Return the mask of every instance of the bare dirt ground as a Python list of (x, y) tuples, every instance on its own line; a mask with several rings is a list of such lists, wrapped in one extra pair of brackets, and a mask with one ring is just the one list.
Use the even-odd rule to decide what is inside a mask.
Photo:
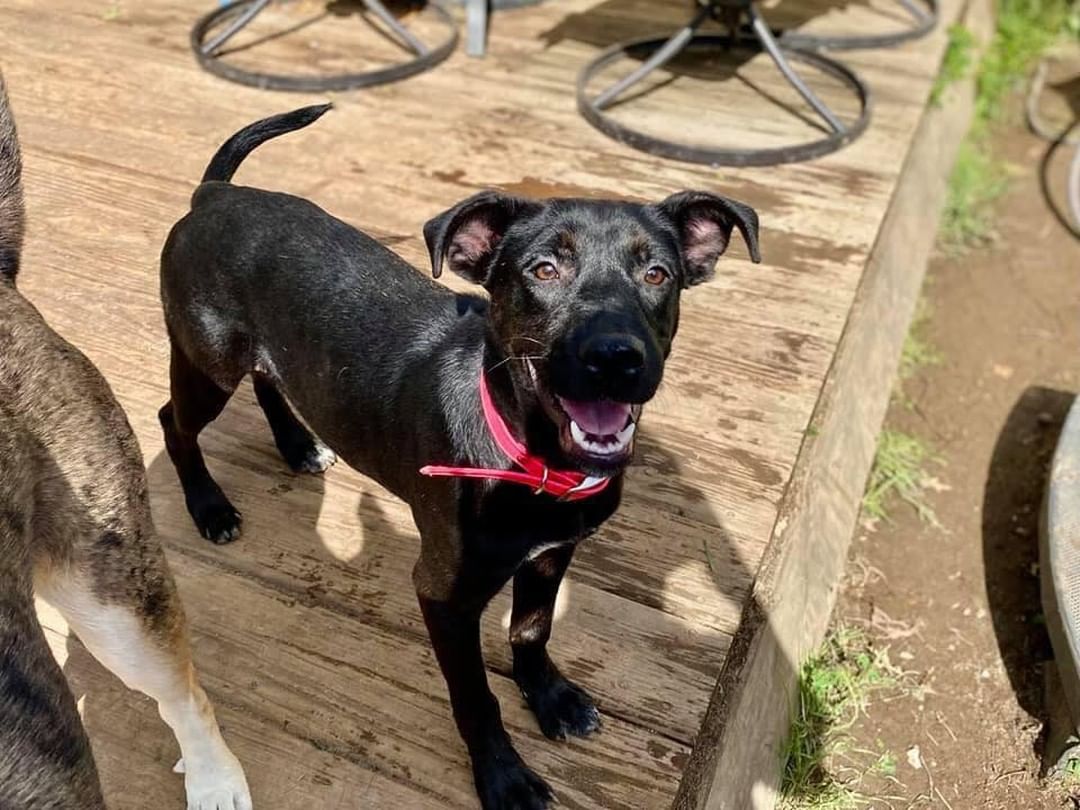
[[(1041, 614), (1038, 572), (1038, 520), (1046, 469), (1064, 416), (1080, 383), (1080, 244), (1051, 213), (1041, 187), (1040, 166), (1048, 147), (1016, 123), (1005, 127), (994, 137), (994, 149), (1009, 165), (1012, 187), (996, 204), (996, 236), (992, 243), (958, 256), (938, 256), (932, 263), (924, 293), (931, 314), (919, 333), (941, 356), (940, 364), (924, 367), (904, 383), (887, 417), (887, 427), (920, 437), (939, 456), (928, 470), (940, 483), (926, 495), (941, 526), (930, 525), (903, 503), (892, 508), (892, 520), (860, 531), (852, 547), (846, 583), (833, 622), (867, 627), (876, 646), (888, 645), (892, 662), (913, 673), (914, 688), (886, 699), (876, 698), (854, 730), (853, 748), (892, 752), (896, 760), (894, 776), (868, 775), (861, 788), (873, 807), (1015, 810), (1080, 806), (1062, 782), (1039, 778), (1043, 715), (1043, 669), (1052, 657)], [(1048, 182), (1062, 186), (1066, 163), (1059, 154), (1049, 165)]]

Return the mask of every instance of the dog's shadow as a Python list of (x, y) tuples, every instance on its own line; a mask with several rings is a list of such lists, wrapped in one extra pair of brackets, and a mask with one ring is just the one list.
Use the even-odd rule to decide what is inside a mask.
[[(155, 520), (176, 575), (192, 626), (195, 659), (233, 748), (245, 763), (259, 760), (262, 771), (248, 764), (248, 776), (259, 807), (292, 808), (284, 796), (273, 797), (267, 770), (275, 767), (247, 727), (230, 729), (232, 693), (257, 677), (261, 661), (248, 657), (249, 672), (234, 671), (216, 659), (219, 610), (209, 622), (215, 585), (194, 574), (207, 566), (223, 569), (224, 575), (288, 585), (301, 603), (326, 607), (365, 623), (369, 616), (382, 633), (389, 629), (418, 641), (435, 666), (408, 573), (420, 547), (416, 531), (402, 520), (402, 506), (373, 483), (349, 471), (332, 470), (329, 498), (324, 477), (292, 474), (284, 467), (247, 385), (205, 432), (202, 443), (209, 468), (244, 516), (244, 533), (237, 542), (217, 548), (198, 536), (187, 514), (173, 467), (163, 451), (152, 460), (148, 473)], [(599, 533), (582, 544), (562, 592), (549, 651), (558, 664), (597, 698), (601, 713), (647, 726), (667, 712), (706, 723), (710, 697), (739, 616), (754, 612), (750, 593), (756, 572), (725, 529), (704, 492), (683, 476), (679, 458), (644, 430), (639, 442), (636, 465), (628, 475), (621, 510)], [(85, 723), (92, 740), (107, 739), (106, 754), (98, 757), (104, 783), (112, 801), (129, 793), (131, 762), (123, 757), (125, 741), (113, 739), (117, 707), (127, 702), (138, 708), (139, 747), (149, 759), (142, 769), (158, 768), (156, 793), (179, 752), (148, 699), (132, 696), (72, 639), (64, 669), (82, 705)], [(625, 604), (634, 610), (620, 620), (640, 637), (633, 616), (648, 613), (648, 642), (635, 641), (638, 661), (620, 657), (619, 621), (613, 622), (606, 639), (598, 635), (594, 607), (606, 600), (609, 605)], [(490, 669), (509, 675), (508, 594), (498, 596), (485, 618), (485, 655)], [(626, 694), (619, 686), (637, 664), (661, 673), (668, 669), (696, 679), (693, 698), (678, 696), (679, 683), (657, 682), (655, 693)], [(701, 605), (722, 605), (717, 622), (689, 620), (679, 612), (695, 589)], [(684, 750), (672, 750), (668, 768), (708, 770), (710, 751), (701, 747), (688, 758)], [(259, 618), (235, 601), (228, 618), (242, 633), (244, 622), (257, 623)], [(580, 636), (587, 631), (611, 647), (592, 653)], [(363, 734), (354, 738), (350, 760), (365, 761)], [(182, 807), (182, 780), (172, 777), (176, 798), (160, 805)], [(379, 602), (387, 593), (409, 595), (393, 599), (391, 609)], [(691, 744), (697, 729), (686, 727), (683, 743)], [(779, 664), (790, 674), (794, 666), (785, 660)], [(337, 476), (346, 476), (347, 487), (338, 487)], [(288, 725), (288, 720), (274, 717), (271, 723)], [(604, 746), (602, 737), (584, 744)]]

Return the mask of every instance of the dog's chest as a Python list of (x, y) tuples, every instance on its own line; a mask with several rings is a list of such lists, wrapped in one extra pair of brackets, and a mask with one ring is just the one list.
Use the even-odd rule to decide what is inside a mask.
[(557, 547), (576, 543), (594, 533), (614, 512), (618, 505), (618, 493), (603, 493), (592, 498), (570, 503), (557, 501), (551, 498), (524, 492), (503, 500), (488, 504), (484, 521), (490, 533), (520, 550), (522, 556), (531, 559)]

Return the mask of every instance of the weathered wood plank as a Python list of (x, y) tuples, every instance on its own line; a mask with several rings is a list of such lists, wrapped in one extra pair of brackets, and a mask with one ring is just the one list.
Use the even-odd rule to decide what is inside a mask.
[[(242, 168), (237, 181), (301, 194), (376, 235), (423, 269), (422, 222), (485, 185), (528, 195), (597, 195), (656, 200), (680, 188), (698, 187), (745, 199), (762, 211), (765, 263), (753, 267), (737, 244), (715, 282), (685, 296), (680, 336), (661, 394), (646, 413), (640, 459), (629, 475), (624, 510), (578, 555), (552, 645), (557, 660), (597, 696), (611, 728), (596, 740), (562, 749), (539, 740), (506, 676), (505, 593), (486, 618), (484, 641), (495, 680), (524, 752), (576, 806), (666, 806), (691, 743), (699, 759), (715, 738), (699, 731), (753, 579), (767, 549), (801, 446), (918, 123), (944, 42), (942, 34), (896, 50), (843, 54), (875, 90), (871, 130), (847, 149), (812, 163), (734, 171), (675, 164), (624, 148), (584, 124), (576, 113), (572, 81), (583, 62), (617, 39), (671, 31), (689, 14), (677, 0), (562, 0), (494, 16), (488, 59), (471, 61), (459, 53), (435, 70), (398, 84), (334, 96), (338, 109), (304, 133), (267, 145)], [(224, 82), (197, 70), (186, 37), (198, 9), (173, 0), (120, 4), (118, 18), (86, 0), (8, 0), (0, 10), (0, 50), (24, 141), (30, 222), (23, 287), (55, 326), (103, 369), (129, 413), (149, 464), (155, 513), (193, 615), (200, 664), (246, 759), (256, 762), (263, 810), (314, 805), (324, 787), (338, 806), (401, 806), (473, 806), (468, 774), (430, 658), (408, 579), (418, 540), (404, 506), (355, 473), (337, 467), (324, 479), (298, 478), (284, 471), (246, 388), (204, 438), (210, 465), (247, 517), (247, 533), (237, 546), (215, 550), (194, 536), (163, 450), (155, 413), (167, 394), (167, 356), (157, 296), (157, 253), (214, 149), (240, 125), (323, 96), (272, 94)], [(715, 80), (731, 67), (700, 59), (679, 66), (677, 80), (635, 103), (635, 120), (671, 132), (756, 144), (813, 132), (748, 85), (791, 98), (764, 58), (739, 65), (739, 79)], [(308, 60), (313, 67), (357, 66), (390, 52), (352, 16), (333, 15), (237, 60)], [(163, 731), (143, 705), (107, 687), (108, 701), (90, 718), (111, 754), (105, 779), (119, 807), (130, 801), (120, 780), (126, 739)], [(785, 1), (766, 10), (771, 21), (837, 31), (901, 24), (888, 0), (839, 4), (826, 0)], [(178, 796), (178, 780), (149, 772), (152, 762), (134, 757), (146, 795)], [(276, 6), (260, 27), (318, 14), (321, 3), (307, 0)], [(363, 655), (375, 655), (399, 680), (354, 670)], [(618, 759), (645, 763), (627, 784)], [(830, 82), (809, 78), (831, 100)], [(266, 631), (265, 615), (274, 616), (278, 635)], [(352, 693), (356, 676), (368, 691)]]
[[(173, 555), (169, 557), (193, 627), (196, 664), (209, 683), (230, 683), (220, 696), (232, 707), (269, 721), (318, 749), (361, 764), (393, 780), (408, 783), (447, 806), (468, 806), (473, 792), (465, 751), (453, 724), (442, 678), (427, 643), (301, 603), (296, 597), (245, 577), (236, 577), (191, 555)], [(642, 733), (639, 728), (609, 716), (595, 739), (554, 744), (541, 736), (515, 685), (505, 677), (492, 675), (492, 686), (502, 705), (504, 718), (524, 757), (560, 785), (560, 799), (567, 807), (656, 808), (666, 806), (688, 749)]]
[[(132, 692), (98, 664), (50, 607), (41, 603), (39, 609), (48, 642), (64, 670), (91, 740), (103, 785), (112, 810), (146, 810), (151, 796), (155, 807), (182, 807), (184, 803), (183, 778), (171, 772), (180, 752), (151, 699)], [(263, 718), (231, 704), (225, 683), (203, 672), (203, 684), (214, 697), (217, 717), (229, 744), (245, 764), (256, 806), (315, 807), (345, 810), (360, 806), (377, 810), (439, 810), (446, 806), (441, 800), (356, 762), (320, 748), (282, 729), (278, 717)]]
[[(780, 773), (777, 766), (781, 743), (788, 729), (798, 665), (824, 635), (835, 600), (901, 350), (935, 238), (950, 170), (974, 109), (974, 81), (970, 78), (949, 89), (944, 107), (926, 109), (862, 283), (814, 418), (815, 435), (804, 444), (755, 586), (753, 596), (718, 684), (701, 736), (712, 744), (697, 746), (674, 807), (714, 810), (767, 810), (777, 802)], [(963, 10), (965, 24), (983, 44), (990, 36), (992, 13), (989, 2), (976, 0)]]

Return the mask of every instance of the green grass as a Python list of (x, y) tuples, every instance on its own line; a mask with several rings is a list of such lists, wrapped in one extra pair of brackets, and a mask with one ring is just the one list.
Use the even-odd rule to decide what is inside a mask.
[(899, 374), (901, 380), (907, 380), (914, 376), (921, 368), (941, 364), (942, 358), (936, 348), (912, 329), (906, 338), (901, 351)]
[(928, 300), (924, 297), (920, 297), (917, 303), (915, 312), (902, 348), (898, 374), (901, 382), (912, 378), (919, 370), (931, 366), (939, 365), (943, 359), (941, 353), (921, 334), (932, 313)]
[(877, 774), (887, 777), (895, 777), (897, 770), (897, 760), (894, 754), (889, 751), (883, 751), (879, 756), (877, 760), (872, 767), (871, 771)]
[[(845, 754), (848, 731), (860, 716), (864, 714), (875, 691), (900, 687), (904, 674), (890, 662), (887, 649), (873, 649), (866, 635), (853, 629), (841, 627), (833, 631), (817, 653), (804, 663), (799, 674), (796, 711), (784, 749), (784, 766), (780, 807), (784, 810), (844, 810), (866, 804), (866, 800), (858, 793), (859, 771), (845, 768), (847, 776), (837, 776), (837, 761)], [(888, 775), (895, 773), (896, 758), (885, 750), (862, 771)]]
[(980, 64), (977, 76), (976, 125), (1000, 118), (1004, 100), (1010, 91), (1026, 79), (1039, 55), (1062, 36), (1071, 33), (1080, 12), (1080, 5), (1074, 0), (998, 0), (995, 34)]
[(889, 520), (891, 506), (897, 498), (914, 508), (922, 520), (937, 526), (937, 516), (925, 499), (926, 465), (935, 459), (932, 453), (918, 438), (895, 430), (886, 429), (881, 432), (863, 503), (864, 512), (874, 518)]
[[(941, 241), (948, 251), (955, 253), (989, 240), (993, 224), (992, 203), (1008, 188), (1003, 164), (990, 152), (989, 139), (990, 127), (1001, 118), (1007, 96), (1024, 82), (1041, 53), (1063, 36), (1080, 36), (1080, 2), (1076, 0), (998, 0), (996, 30), (976, 69), (976, 93), (974, 121), (966, 139), (962, 145), (949, 181), (948, 195), (941, 226)], [(940, 99), (945, 75), (965, 75), (967, 66), (962, 64), (962, 45), (952, 45), (961, 35), (950, 30), (950, 42), (932, 100)]]
[(1008, 183), (1004, 165), (992, 155), (985, 137), (970, 137), (960, 146), (948, 186), (940, 233), (941, 242), (948, 252), (956, 253), (989, 240), (994, 224), (993, 203), (1005, 192)]
[(922, 369), (940, 364), (944, 359), (940, 352), (923, 334), (931, 313), (929, 303), (925, 296), (920, 296), (906, 337), (902, 347), (898, 370), (898, 380), (893, 393), (894, 400), (908, 410), (915, 410), (915, 401), (906, 393), (905, 384), (919, 373)]
[(940, 106), (944, 92), (951, 85), (966, 77), (972, 64), (972, 53), (975, 43), (974, 35), (967, 28), (959, 24), (955, 24), (948, 29), (948, 42), (939, 73), (931, 90), (930, 101), (935, 106)]
[(1076, 758), (1069, 758), (1061, 771), (1061, 776), (1063, 784), (1068, 788), (1072, 789), (1076, 789), (1080, 788), (1080, 759)]

